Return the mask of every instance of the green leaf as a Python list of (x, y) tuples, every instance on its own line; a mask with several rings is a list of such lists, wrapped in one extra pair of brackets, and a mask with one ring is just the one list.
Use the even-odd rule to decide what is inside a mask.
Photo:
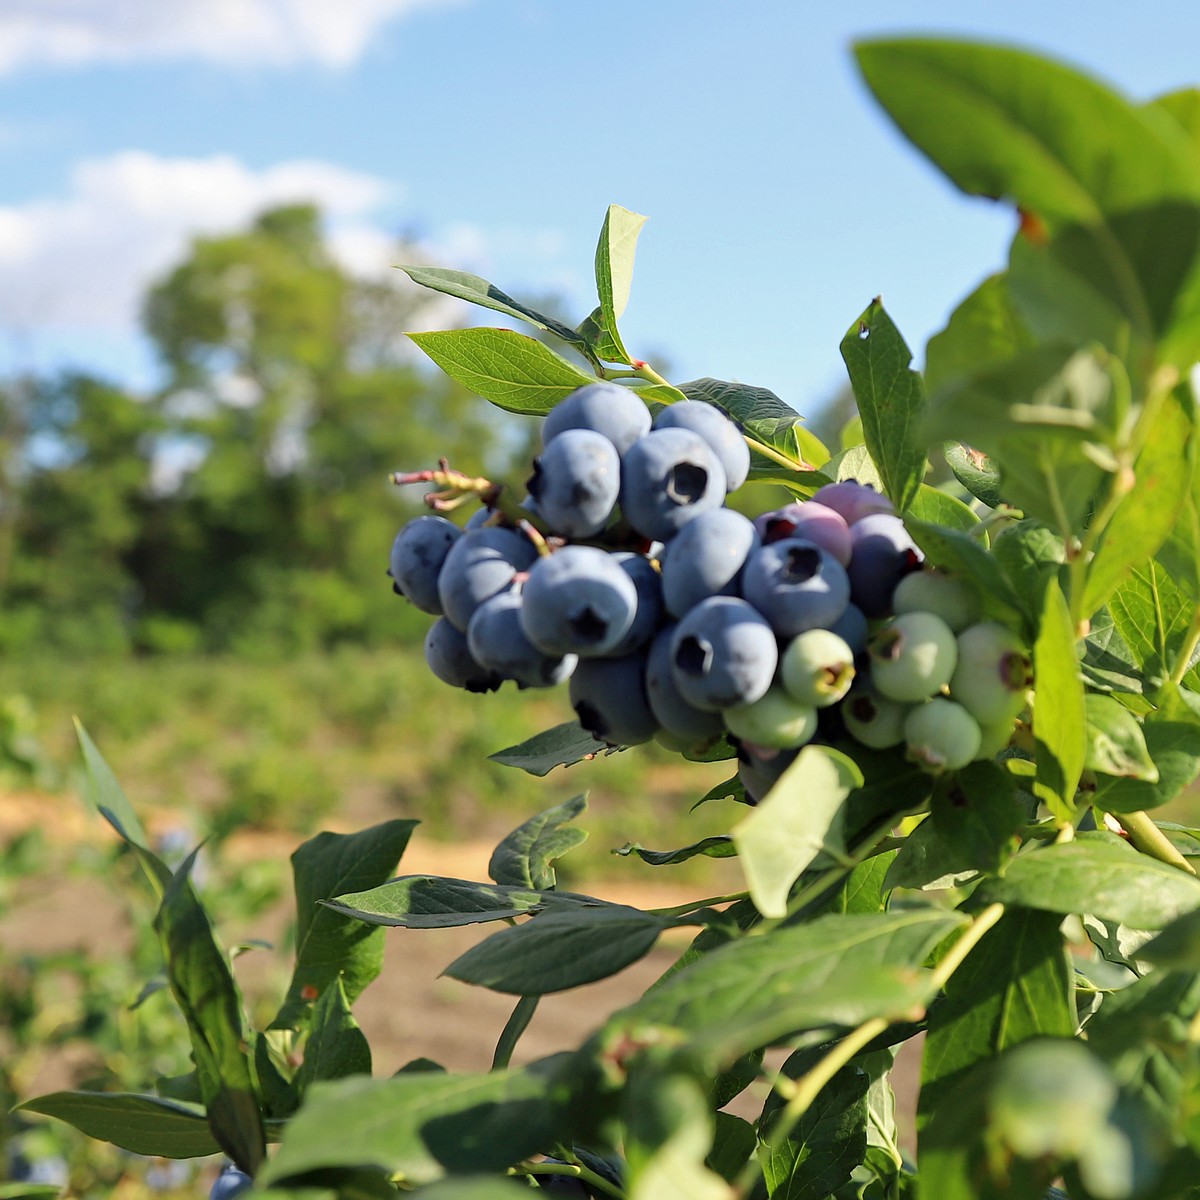
[(62, 1194), (62, 1190), (58, 1184), (21, 1183), (0, 1183), (0, 1200), (54, 1200)]
[(1041, 1035), (1071, 1037), (1076, 1029), (1072, 994), (1073, 974), (1060, 930), (1061, 918), (1054, 914), (1020, 909), (1007, 912), (981, 939), (947, 983), (943, 1000), (931, 1008), (922, 1066), (919, 1119), (925, 1125), (971, 1067), (1027, 1039)]
[(1002, 877), (983, 885), (987, 900), (1063, 914), (1091, 914), (1139, 929), (1158, 929), (1182, 914), (1200, 906), (1200, 878), (1137, 852), (1119, 839), (1093, 837), (1039, 848), (1016, 857)]
[(539, 995), (562, 991), (611, 976), (647, 954), (670, 921), (631, 907), (614, 905), (594, 908), (559, 908), (540, 914), (527, 922), (501, 930), (460, 956), (443, 973), (458, 980), (513, 995)]
[(828, 457), (823, 446), (804, 429), (801, 416), (769, 389), (704, 377), (679, 385), (679, 390), (689, 399), (701, 400), (714, 405), (731, 417), (742, 429), (752, 453), (752, 477), (759, 478), (764, 470), (793, 488), (814, 490), (828, 480), (815, 469), (819, 464), (807, 457), (814, 449)]
[(997, 509), (1003, 502), (1002, 486), (999, 472), (994, 463), (987, 455), (960, 442), (946, 442), (943, 446), (943, 453), (956, 479), (972, 495), (989, 507)]
[(929, 982), (920, 968), (932, 946), (967, 919), (960, 914), (927, 909), (910, 909), (898, 912), (827, 915), (795, 927), (779, 927), (762, 936), (741, 938), (716, 946), (667, 978), (633, 1005), (612, 1016), (601, 1038), (605, 1045), (639, 1044), (649, 1030), (659, 1029), (651, 1044), (671, 1043), (677, 1032), (685, 1036), (687, 1049), (706, 1070), (725, 1070), (756, 1048), (779, 1043), (803, 1031), (855, 1025), (877, 1016), (897, 1016), (928, 1000)]
[(724, 858), (736, 856), (737, 850), (730, 835), (712, 835), (686, 847), (671, 851), (652, 851), (634, 843), (613, 850), (614, 855), (627, 856), (634, 853), (645, 862), (653, 866), (678, 864), (700, 855), (713, 858)]
[(528, 1200), (530, 1193), (528, 1188), (503, 1178), (487, 1177), (470, 1177), (457, 1176), (452, 1179), (443, 1181), (419, 1188), (414, 1194), (424, 1200), (519, 1200), (524, 1197)]
[(599, 900), (553, 890), (537, 891), (521, 887), (495, 885), (444, 877), (416, 875), (401, 877), (362, 892), (346, 894), (326, 903), (333, 911), (376, 925), (415, 928), (442, 928), (508, 919), (534, 913), (549, 905), (602, 904)]
[(1007, 580), (1006, 590), (1014, 599), (1016, 610), (1023, 615), (1025, 628), (1030, 639), (1035, 637), (1045, 603), (1045, 591), (1050, 582), (1058, 578), (1065, 556), (1063, 541), (1053, 530), (1037, 520), (1022, 520), (1007, 529), (996, 538), (992, 548), (993, 558)]
[(756, 1146), (755, 1127), (747, 1120), (724, 1111), (716, 1111), (715, 1116), (715, 1128), (712, 1147), (705, 1161), (707, 1167), (726, 1180), (732, 1182), (754, 1154)]
[(1192, 491), (1196, 455), (1195, 418), (1190, 392), (1181, 389), (1168, 395), (1135, 468), (1136, 484), (1117, 509), (1088, 571), (1082, 611), (1089, 616), (1105, 604), (1134, 567), (1143, 565), (1154, 556), (1175, 527), (1182, 507)]
[(577, 332), (565, 324), (517, 301), (486, 280), (467, 272), (421, 266), (401, 266), (397, 269), (404, 272), (419, 285), (529, 323), (570, 343), (577, 344), (583, 340)]
[(1126, 707), (1110, 696), (1087, 694), (1086, 699), (1088, 738), (1085, 768), (1110, 776), (1141, 780), (1151, 783), (1158, 783), (1159, 773), (1154, 760), (1149, 754), (1142, 726)]
[(882, 474), (885, 491), (900, 513), (908, 509), (924, 476), (926, 467), (925, 444), (919, 433), (925, 410), (924, 388), (920, 374), (911, 369), (912, 354), (896, 326), (883, 308), (882, 301), (876, 298), (849, 328), (840, 345), (862, 421), (865, 445)]
[(946, 492), (932, 486), (921, 484), (908, 509), (908, 515), (923, 522), (969, 533), (979, 525), (979, 518), (967, 504)]
[[(1111, 598), (1108, 607), (1117, 630), (1132, 654), (1144, 677), (1159, 685), (1171, 676), (1189, 643), (1189, 632), (1198, 607), (1183, 591), (1160, 562), (1152, 560), (1143, 566), (1135, 567), (1126, 581), (1119, 586)], [(1184, 678), (1189, 686), (1196, 687), (1194, 654)]]
[(1200, 972), (1200, 911), (1193, 911), (1184, 914), (1165, 926), (1157, 936), (1139, 948), (1137, 958), (1172, 971)]
[(1134, 812), (1156, 808), (1172, 800), (1193, 783), (1200, 773), (1200, 728), (1194, 720), (1166, 710), (1160, 710), (1147, 715), (1141, 727), (1147, 759), (1154, 764), (1158, 777), (1154, 781), (1132, 777), (1098, 779), (1093, 802), (1102, 809), (1114, 812)]
[(732, 829), (732, 837), (752, 899), (764, 917), (783, 917), (786, 913), (789, 890), (805, 869), (823, 852), (838, 860), (846, 857), (843, 823), (845, 801), (852, 791), (863, 784), (863, 777), (851, 760), (833, 749), (806, 745), (760, 803)]
[(946, 851), (954, 871), (973, 870), (988, 873), (996, 872), (1011, 858), (1017, 847), (1017, 834), (1026, 820), (1025, 808), (1018, 799), (1012, 776), (990, 761), (971, 764), (940, 782), (934, 792), (930, 821)]
[(446, 1174), (500, 1171), (555, 1143), (561, 1115), (555, 1084), (534, 1068), (465, 1075), (423, 1072), (376, 1079), (358, 1077), (314, 1085), (300, 1111), (289, 1123), (281, 1145), (256, 1182), (268, 1185), (318, 1169), (373, 1163), (418, 1184), (431, 1183)]
[(154, 891), (160, 899), (172, 876), (171, 869), (148, 848), (146, 834), (141, 822), (111, 769), (80, 722), (75, 718), (76, 733), (80, 744), (85, 766), (84, 795), (89, 804), (112, 826), (125, 842), (133, 848)]
[[(867, 1073), (854, 1064), (838, 1071), (822, 1089), (783, 1144), (772, 1150), (768, 1141), (773, 1122), (784, 1103), (774, 1096), (768, 1099), (760, 1124), (759, 1160), (771, 1200), (825, 1200), (848, 1180), (865, 1155), (867, 1146), (867, 1094), (871, 1081)], [(785, 1063), (784, 1074), (792, 1075)]]
[(1061, 820), (1070, 820), (1075, 810), (1075, 793), (1082, 773), (1086, 752), (1086, 713), (1083, 686), (1075, 653), (1075, 632), (1065, 598), (1055, 581), (1047, 586), (1038, 636), (1034, 648), (1035, 707), (1033, 725), (1036, 747), (1037, 772), (1034, 787), (1035, 794)]
[(375, 887), (392, 876), (418, 822), (398, 818), (350, 835), (323, 832), (299, 847), (291, 857), (297, 909), (296, 960), (286, 999), (270, 1026), (276, 1029), (301, 1027), (311, 1002), (340, 977), (350, 1005), (379, 973), (382, 966), (384, 947), (383, 932), (371, 929), (320, 903), (348, 891)]
[(154, 925), (162, 946), (170, 988), (187, 1024), (200, 1088), (213, 1138), (237, 1165), (251, 1175), (256, 1172), (265, 1152), (265, 1131), (249, 1055), (240, 994), (225, 956), (217, 943), (209, 917), (190, 883), (189, 875), (194, 859), (194, 851), (167, 885)]
[(331, 986), (327, 986), (313, 1008), (310, 1031), (305, 1045), (303, 1061), (295, 1077), (295, 1086), (303, 1093), (315, 1082), (332, 1080), (354, 1075), (371, 1075), (372, 1057), (366, 1037), (351, 1014), (350, 1003), (340, 977)]
[(195, 1158), (218, 1153), (223, 1148), (215, 1141), (202, 1107), (186, 1105), (152, 1096), (126, 1093), (101, 1093), (82, 1091), (64, 1091), (37, 1097), (18, 1106), (18, 1111), (37, 1113), (64, 1121), (93, 1139), (109, 1142), (132, 1153), (175, 1159)]
[(467, 388), (505, 410), (520, 414), (543, 415), (568, 394), (581, 386), (595, 382), (595, 377), (568, 361), (534, 338), (505, 329), (472, 327), (463, 329), (409, 334), (410, 338), (448, 375)]
[(637, 239), (646, 218), (618, 205), (611, 205), (608, 209), (598, 242), (595, 258), (595, 274), (603, 327), (611, 341), (616, 361), (627, 363), (631, 361), (618, 332), (617, 322), (627, 304), (631, 286)]
[[(997, 367), (1033, 345), (1034, 341), (1009, 296), (1007, 275), (997, 274), (986, 278), (953, 312), (946, 327), (929, 340), (926, 350), (925, 381), (927, 389), (931, 393), (978, 374), (982, 370)], [(991, 498), (979, 497), (994, 508), (999, 498), (993, 491)], [(964, 481), (973, 494), (980, 495)]]
[(552, 863), (588, 838), (586, 832), (566, 826), (586, 809), (586, 796), (580, 795), (557, 806), (545, 810), (524, 823), (504, 838), (492, 853), (488, 869), (489, 876), (498, 884), (540, 891), (554, 888), (557, 880)]
[(931, 820), (924, 820), (906, 836), (885, 877), (885, 886), (890, 889), (899, 888), (935, 891), (956, 887), (978, 875), (978, 869), (964, 861), (961, 849), (953, 845), (942, 835), (940, 827)]
[(517, 767), (537, 777), (544, 777), (556, 766), (569, 766), (609, 750), (606, 744), (595, 739), (581, 727), (577, 721), (562, 724), (513, 746), (489, 755), (489, 759), (503, 765)]

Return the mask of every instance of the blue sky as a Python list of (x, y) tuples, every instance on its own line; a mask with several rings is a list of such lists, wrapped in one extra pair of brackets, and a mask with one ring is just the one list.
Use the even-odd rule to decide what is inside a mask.
[(592, 308), (591, 265), (597, 231), (611, 201), (648, 215), (624, 331), (633, 352), (667, 362), (673, 379), (718, 375), (772, 388), (801, 412), (814, 412), (841, 382), (840, 335), (878, 293), (918, 354), (960, 297), (1002, 260), (1013, 222), (1005, 209), (960, 197), (895, 133), (858, 81), (849, 48), (855, 38), (894, 33), (946, 33), (1018, 43), (1067, 59), (1139, 97), (1200, 81), (1200, 11), (1183, 3), (1056, 2), (839, 4), (798, 0), (280, 0), (0, 0), (0, 373), (76, 365), (150, 387), (156, 368), (136, 330), (137, 298), (146, 283), (181, 257), (191, 234), (236, 228), (267, 204), (308, 197), (324, 204), (337, 250), (355, 270), (386, 272), (397, 234), (417, 239), (427, 258), (480, 272), (519, 297), (558, 293), (575, 320)]

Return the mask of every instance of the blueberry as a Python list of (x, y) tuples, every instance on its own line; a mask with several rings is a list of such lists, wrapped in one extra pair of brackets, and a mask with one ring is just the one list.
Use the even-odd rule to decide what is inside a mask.
[(780, 687), (774, 686), (756, 701), (724, 709), (722, 715), (729, 732), (741, 740), (750, 742), (757, 746), (780, 750), (798, 748), (808, 743), (817, 732), (817, 712), (815, 706), (799, 702)]
[(440, 617), (429, 629), (424, 644), (426, 662), (435, 676), (452, 686), (463, 688), (471, 692), (485, 692), (497, 690), (503, 681), (500, 675), (480, 665), (471, 654), (466, 634), (459, 630), (445, 617)]
[(938, 614), (956, 634), (981, 618), (981, 601), (976, 589), (964, 580), (941, 571), (926, 568), (906, 574), (897, 585), (893, 597), (893, 610), (897, 613), (920, 611), (928, 611)]
[(869, 629), (867, 618), (857, 606), (851, 602), (838, 620), (829, 626), (829, 630), (841, 637), (857, 656), (865, 650), (868, 641)]
[(671, 661), (674, 682), (682, 698), (693, 707), (709, 711), (719, 711), (739, 704), (750, 703), (764, 695), (772, 681), (778, 661), (777, 643), (770, 625), (755, 608), (743, 600), (732, 597), (710, 597), (693, 608), (677, 625), (671, 641)]
[(524, 589), (520, 623), (530, 641), (547, 655), (607, 656), (620, 643), (632, 625), (637, 608), (637, 590), (630, 575), (613, 556), (594, 546), (570, 545), (538, 560), (530, 571)]
[(701, 514), (688, 524), (666, 545), (662, 559), (662, 587), (665, 606), (673, 616), (680, 617), (709, 595), (737, 595), (744, 561), (759, 542), (751, 520), (731, 509), (719, 508)]
[(653, 422), (654, 429), (679, 427), (698, 433), (709, 445), (725, 470), (727, 491), (731, 492), (745, 484), (750, 468), (750, 455), (747, 443), (738, 425), (718, 408), (703, 401), (689, 400), (675, 403), (661, 410)]
[(671, 622), (658, 632), (649, 646), (646, 675), (646, 692), (652, 712), (663, 729), (690, 748), (713, 741), (724, 733), (724, 725), (719, 712), (699, 709), (690, 704), (684, 699), (675, 682), (671, 662), (671, 646), (676, 624)]
[(537, 557), (536, 549), (527, 538), (513, 530), (500, 527), (486, 526), (467, 532), (455, 541), (444, 561), (438, 583), (438, 592), (443, 614), (459, 630), (465, 632), (475, 608), (484, 600), (507, 588), (518, 573), (529, 568)]
[(805, 630), (832, 625), (842, 616), (850, 599), (850, 584), (846, 572), (829, 552), (810, 542), (795, 538), (790, 538), (759, 547), (748, 558), (742, 575), (742, 595), (767, 618), (774, 630), (783, 638), (790, 638)]
[(539, 513), (555, 532), (569, 538), (587, 538), (597, 534), (605, 527), (618, 499), (620, 487), (620, 457), (614, 444), (604, 435), (588, 429), (567, 429), (550, 441), (534, 464), (534, 473), (528, 483), (528, 491), (535, 501)]
[(992, 622), (982, 622), (964, 629), (957, 637), (957, 664), (950, 682), (951, 696), (965, 707), (981, 725), (989, 726), (1004, 722), (1011, 723), (1024, 707), (1027, 690), (1033, 682), (1030, 656), (1020, 638), (1002, 625)]
[(851, 526), (852, 555), (848, 570), (851, 588), (851, 600), (869, 618), (884, 616), (892, 611), (893, 595), (898, 584), (905, 576), (919, 567), (924, 558), (899, 517), (886, 514), (867, 515)]
[(619, 642), (607, 654), (611, 657), (621, 657), (649, 643), (661, 625), (664, 613), (662, 577), (649, 558), (639, 554), (621, 551), (610, 556), (630, 578), (634, 585), (636, 593), (636, 608), (631, 625)]
[(754, 520), (755, 527), (764, 543), (774, 542), (789, 537), (798, 537), (825, 548), (844, 567), (850, 562), (852, 548), (852, 541), (848, 524), (838, 512), (814, 501), (800, 501), (761, 515)]
[(784, 750), (765, 756), (751, 753), (744, 748), (739, 753), (738, 775), (746, 791), (747, 799), (751, 804), (757, 804), (763, 800), (777, 781), (796, 758), (799, 750)]
[(214, 1182), (209, 1194), (209, 1200), (230, 1200), (250, 1190), (253, 1182), (251, 1176), (231, 1165), (223, 1169)]
[(643, 650), (621, 658), (599, 658), (581, 659), (569, 682), (569, 696), (580, 725), (596, 739), (612, 745), (631, 745), (649, 741), (657, 733), (659, 726), (650, 708), (645, 685), (647, 653)]
[(930, 698), (950, 683), (958, 660), (957, 642), (953, 633), (943, 620), (933, 613), (916, 612), (899, 615), (874, 633), (868, 644), (872, 684), (883, 695), (903, 703), (914, 703)]
[(562, 683), (572, 674), (577, 662), (576, 655), (547, 656), (530, 642), (519, 623), (522, 604), (521, 589), (516, 587), (483, 601), (475, 611), (468, 626), (467, 643), (472, 658), (482, 667), (508, 679), (513, 679), (522, 687), (550, 687)]
[(620, 503), (624, 517), (638, 533), (651, 540), (668, 540), (689, 521), (702, 512), (721, 507), (726, 491), (725, 472), (707, 442), (692, 431), (680, 428), (665, 428), (651, 431), (632, 445), (623, 457)]
[(780, 673), (783, 687), (797, 702), (819, 708), (827, 707), (841, 699), (848, 691), (855, 677), (854, 652), (844, 639), (828, 629), (817, 628), (800, 633), (786, 645), (780, 656)]
[(912, 709), (905, 720), (904, 733), (909, 757), (924, 769), (933, 773), (960, 769), (975, 759), (981, 745), (981, 727), (962, 705), (941, 697), (936, 697)]
[(444, 518), (436, 516), (422, 516), (409, 521), (397, 535), (391, 548), (389, 570), (396, 590), (422, 611), (441, 616), (442, 609), (438, 594), (438, 577), (450, 549), (463, 533), (458, 527)]
[(583, 386), (568, 395), (547, 414), (542, 427), (543, 446), (547, 447), (559, 434), (569, 429), (587, 429), (600, 433), (611, 441), (621, 456), (652, 427), (650, 414), (641, 398), (632, 391), (617, 384), (602, 381)]
[(912, 707), (890, 699), (865, 686), (853, 688), (841, 705), (841, 714), (844, 726), (853, 738), (869, 748), (884, 749), (900, 745), (904, 740), (904, 723)]
[(876, 514), (894, 514), (894, 506), (888, 498), (877, 491), (873, 486), (851, 479), (828, 484), (819, 489), (812, 497), (814, 501), (834, 510), (842, 516), (848, 525), (852, 525), (868, 516)]

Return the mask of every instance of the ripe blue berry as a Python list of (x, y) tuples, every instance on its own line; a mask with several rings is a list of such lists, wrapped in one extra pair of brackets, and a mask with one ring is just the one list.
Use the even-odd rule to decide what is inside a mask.
[(875, 632), (868, 644), (872, 684), (883, 695), (903, 703), (914, 703), (932, 697), (951, 681), (958, 660), (957, 643), (953, 633), (942, 619), (933, 613), (903, 613)]
[(790, 638), (807, 629), (830, 626), (842, 616), (850, 599), (850, 584), (846, 572), (830, 553), (811, 543), (793, 537), (759, 547), (748, 557), (742, 576), (742, 595), (768, 620), (780, 638)]
[(759, 543), (751, 520), (732, 509), (718, 508), (701, 514), (683, 528), (665, 547), (662, 557), (662, 585), (664, 601), (668, 612), (679, 618), (702, 600), (715, 595), (736, 595), (738, 591), (743, 566), (748, 555)]
[(611, 745), (631, 745), (649, 741), (657, 733), (659, 726), (650, 708), (645, 685), (647, 654), (643, 649), (621, 658), (601, 658), (581, 659), (569, 682), (569, 697), (581, 726), (595, 738)]
[(566, 429), (548, 443), (540, 457), (536, 459), (534, 473), (528, 483), (528, 491), (536, 503), (538, 512), (555, 532), (569, 538), (587, 538), (596, 535), (605, 527), (618, 499), (620, 487), (620, 457), (613, 443), (600, 433), (586, 429)]
[(647, 557), (631, 552), (621, 551), (610, 556), (630, 578), (636, 590), (636, 608), (632, 622), (625, 634), (606, 656), (621, 657), (648, 644), (660, 627), (664, 613), (662, 578), (659, 572)]
[(475, 610), (482, 601), (507, 588), (518, 572), (528, 569), (537, 557), (536, 549), (522, 534), (502, 527), (486, 526), (466, 532), (453, 544), (443, 564), (438, 583), (438, 593), (442, 611), (449, 621), (464, 633)]
[(920, 566), (923, 556), (898, 516), (873, 513), (851, 525), (852, 555), (848, 570), (852, 601), (869, 618), (884, 616), (891, 612), (894, 592), (901, 579)]
[(423, 644), (426, 661), (434, 675), (449, 685), (479, 693), (497, 690), (504, 680), (500, 675), (480, 665), (471, 654), (466, 634), (459, 630), (445, 617), (441, 617), (429, 629)]
[(519, 623), (522, 600), (520, 587), (515, 587), (483, 601), (475, 611), (468, 626), (467, 643), (471, 656), (480, 666), (505, 678), (514, 680), (522, 687), (538, 688), (555, 686), (570, 677), (577, 663), (576, 655), (547, 656), (530, 642)]
[(748, 446), (738, 426), (718, 408), (702, 401), (689, 400), (675, 403), (661, 410), (653, 422), (654, 429), (678, 427), (688, 429), (700, 435), (714, 451), (725, 472), (727, 491), (732, 492), (745, 483), (750, 467), (750, 455)]
[(685, 701), (675, 682), (671, 662), (671, 646), (676, 624), (672, 622), (663, 627), (655, 636), (649, 647), (646, 674), (646, 692), (652, 712), (663, 729), (689, 746), (697, 746), (714, 740), (724, 733), (724, 725), (719, 712), (699, 709)]
[(571, 393), (556, 405), (546, 416), (542, 430), (543, 446), (547, 447), (554, 438), (567, 429), (588, 429), (602, 434), (612, 442), (621, 455), (651, 428), (651, 415), (641, 398), (632, 391), (617, 384), (602, 381), (585, 385)]
[(638, 602), (637, 590), (629, 573), (610, 555), (595, 546), (569, 545), (546, 557), (539, 558), (530, 571), (524, 587), (520, 623), (530, 641), (548, 655), (602, 656), (611, 653), (632, 626)]
[(210, 1191), (209, 1200), (230, 1200), (250, 1190), (253, 1182), (251, 1176), (231, 1165), (225, 1167), (217, 1177)]
[(752, 605), (733, 597), (711, 597), (693, 608), (678, 624), (672, 637), (671, 654), (673, 677), (680, 694), (687, 703), (702, 710), (717, 711), (759, 699), (770, 686), (778, 661), (777, 643), (770, 625)]
[(389, 569), (396, 590), (423, 612), (441, 616), (442, 610), (438, 594), (438, 577), (449, 551), (463, 533), (458, 527), (444, 518), (436, 516), (421, 516), (407, 523), (396, 536), (391, 550)]
[(668, 540), (689, 521), (702, 512), (721, 507), (726, 493), (725, 472), (707, 442), (692, 431), (680, 428), (665, 428), (652, 431), (636, 441), (623, 456), (620, 503), (623, 515), (637, 532), (651, 540)]

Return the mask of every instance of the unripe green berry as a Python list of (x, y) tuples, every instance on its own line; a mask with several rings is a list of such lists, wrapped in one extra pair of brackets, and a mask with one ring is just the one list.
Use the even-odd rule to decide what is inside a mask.
[(780, 671), (783, 688), (798, 702), (819, 708), (828, 706), (840, 700), (848, 691), (855, 675), (854, 654), (844, 639), (827, 629), (816, 628), (800, 633), (789, 642), (780, 656)]
[(977, 722), (963, 706), (947, 699), (936, 697), (913, 709), (904, 722), (904, 735), (909, 757), (924, 769), (936, 774), (944, 771), (960, 769), (975, 759), (981, 743), (981, 731)]
[(817, 729), (816, 709), (810, 705), (800, 704), (779, 686), (772, 686), (761, 698), (751, 703), (732, 707), (721, 712), (728, 729), (734, 736), (759, 746), (781, 749), (790, 749), (802, 746), (811, 740)]
[(1006, 719), (999, 722), (981, 726), (981, 740), (980, 747), (975, 756), (975, 761), (991, 760), (1011, 743), (1015, 730), (1013, 719)]
[(890, 699), (867, 687), (861, 687), (849, 693), (842, 705), (841, 714), (846, 730), (861, 744), (874, 749), (885, 749), (900, 745), (904, 740), (904, 722), (912, 707)]
[(896, 616), (873, 635), (868, 644), (872, 684), (883, 695), (903, 703), (915, 703), (932, 697), (951, 681), (958, 657), (955, 635), (943, 619), (929, 612), (911, 612)]
[(982, 609), (979, 595), (975, 588), (965, 580), (934, 569), (924, 569), (907, 574), (897, 586), (893, 596), (893, 610), (896, 614), (914, 612), (930, 612), (940, 616), (955, 634), (981, 619)]
[(1024, 706), (1027, 690), (1032, 682), (1031, 658), (1019, 637), (1006, 627), (994, 622), (982, 622), (964, 629), (957, 637), (957, 662), (950, 684), (950, 695), (968, 710), (982, 726), (1014, 720)]

